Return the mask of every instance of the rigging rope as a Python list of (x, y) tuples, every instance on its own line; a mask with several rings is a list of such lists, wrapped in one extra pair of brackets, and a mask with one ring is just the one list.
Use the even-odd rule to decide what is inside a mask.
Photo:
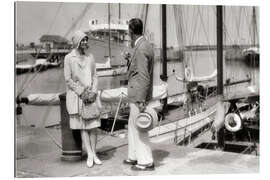
[[(256, 35), (255, 36), (253, 32), (257, 30), (251, 28), (257, 28), (256, 24), (254, 24), (253, 13), (253, 7), (240, 7), (240, 11), (236, 11), (239, 10), (235, 7), (227, 7), (227, 10), (234, 13), (226, 13), (226, 14), (228, 18), (227, 22), (232, 24), (234, 20), (235, 21), (235, 25), (237, 28), (238, 35), (237, 33), (236, 41), (238, 39), (239, 42), (235, 41), (235, 44), (242, 45), (246, 44), (249, 45), (254, 45), (254, 38)], [(233, 28), (231, 28), (229, 33), (227, 27), (227, 23), (224, 24), (226, 32), (227, 38), (224, 40), (228, 40), (227, 44), (232, 44), (229, 42), (234, 42), (230, 39), (233, 35)], [(237, 77), (235, 73), (235, 71), (229, 71), (230, 70), (226, 71), (226, 77), (229, 77), (235, 80), (236, 80), (235, 77)], [(256, 71), (248, 71), (249, 76), (254, 80), (256, 75)], [(227, 89), (232, 91), (236, 91), (236, 86), (231, 86), (233, 87), (226, 87)], [(254, 59), (252, 59), (249, 63), (250, 67), (254, 67)], [(244, 49), (240, 48), (238, 53), (242, 53), (241, 51)], [(241, 55), (242, 60), (243, 58), (243, 54), (238, 54)], [(246, 38), (241, 38), (244, 37)]]
[[(88, 10), (88, 8), (90, 8), (92, 4), (87, 4), (83, 11), (78, 17), (76, 20), (69, 29), (64, 36), (65, 39), (69, 34), (77, 25), (78, 21), (80, 21), (84, 16)], [(23, 92), (36, 77), (37, 75), (43, 67), (42, 68), (42, 64), (40, 67), (34, 74), (30, 80), (29, 79), (30, 76), (27, 77), (29, 78), (22, 84), (24, 84), (23, 88), (20, 90), (17, 96), (19, 97)], [(62, 7), (62, 2), (59, 3), (61, 4), (59, 4), (53, 19), (52, 23), (51, 23), (49, 28), (46, 34), (50, 34), (49, 33), (54, 25), (61, 7)], [(37, 58), (42, 47), (40, 47), (40, 49), (37, 54), (35, 59), (37, 59)], [(48, 59), (52, 56), (52, 52), (47, 58)], [(27, 82), (26, 82), (27, 80), (29, 81)]]
[(85, 15), (92, 5), (93, 4), (88, 3), (87, 4), (83, 10), (82, 12), (77, 18), (71, 26), (64, 35), (64, 37), (66, 37), (72, 32), (74, 28), (76, 28), (77, 25), (80, 20), (82, 20), (82, 19)]
[[(178, 44), (184, 44), (189, 45), (198, 44), (199, 42), (200, 41), (196, 42), (195, 40), (203, 40), (202, 38), (206, 39), (206, 42), (209, 56), (211, 64), (215, 67), (214, 57), (213, 59), (214, 52), (210, 50), (209, 32), (207, 32), (207, 22), (210, 22), (209, 17), (209, 11), (204, 11), (207, 13), (204, 17), (201, 9), (200, 6), (178, 6), (174, 5), (174, 14), (176, 21), (176, 28)], [(187, 52), (185, 53), (185, 57), (183, 63), (184, 65), (183, 72), (185, 67), (191, 67), (194, 73), (198, 67), (196, 67), (196, 61), (200, 58), (199, 53), (202, 53), (198, 51), (193, 51), (191, 52)], [(185, 36), (188, 41), (185, 41), (183, 35), (185, 32)], [(188, 21), (188, 20), (191, 16), (192, 21)], [(217, 68), (213, 67), (213, 71)], [(183, 14), (187, 15), (185, 16), (181, 15)], [(198, 30), (200, 29), (204, 30), (202, 31)], [(192, 29), (190, 30), (188, 32), (188, 29)], [(190, 36), (187, 34), (191, 34)], [(184, 24), (183, 26), (181, 25)]]
[[(44, 113), (44, 115), (42, 119), (41, 120), (41, 124), (40, 122), (41, 127), (44, 127), (47, 119), (48, 119), (48, 116), (46, 116), (46, 114), (48, 115), (50, 113), (52, 109), (52, 106), (48, 106)], [(61, 149), (61, 145), (59, 144), (62, 144), (58, 142), (49, 132), (47, 128), (45, 128), (45, 131), (49, 136), (54, 143)], [(61, 84), (62, 83), (57, 83), (57, 85), (55, 89), (55, 91), (59, 89)], [(59, 82), (61, 78), (61, 76), (58, 76), (57, 82)]]
[[(198, 9), (198, 10), (202, 24), (205, 36), (205, 37), (209, 37), (209, 33), (208, 35), (207, 31), (205, 27), (205, 23), (204, 25), (203, 20), (202, 14), (199, 8)], [(210, 43), (208, 38), (206, 38), (207, 44), (208, 42), (208, 48), (209, 56), (212, 60), (214, 59), (210, 57), (213, 57), (212, 54), (213, 56), (213, 53), (211, 50), (210, 52)], [(214, 69), (216, 69), (215, 66)]]
[[(29, 80), (30, 76), (31, 75), (25, 76), (24, 86), (21, 89), (17, 95), (19, 97), (24, 91), (28, 86), (35, 78), (36, 77), (38, 72), (43, 68), (42, 65), (41, 65), (39, 69), (34, 73), (33, 77)], [(51, 30), (53, 24), (55, 23), (56, 19), (57, 16), (59, 12), (62, 5), (62, 2), (60, 2), (55, 13), (53, 20), (46, 34), (50, 34), (49, 33)], [(38, 57), (42, 47), (41, 46), (37, 53), (35, 59), (37, 59), (37, 57)], [(29, 73), (31, 70), (32, 69), (29, 69)]]
[[(183, 20), (182, 10), (181, 6), (175, 5), (173, 5), (173, 11), (175, 20), (176, 28), (176, 35), (179, 47), (179, 53), (181, 53), (183, 54), (182, 58), (183, 62), (182, 71), (183, 73), (186, 66), (186, 62), (185, 57), (186, 59), (186, 54), (184, 50), (184, 42), (185, 42), (183, 34), (184, 34), (182, 24), (184, 23)], [(174, 70), (175, 68), (175, 62), (174, 64)], [(175, 72), (173, 72), (173, 75), (175, 75)], [(183, 82), (183, 86), (185, 86), (184, 84)], [(182, 56), (178, 57), (181, 58), (181, 57)], [(184, 88), (186, 87), (181, 87)]]

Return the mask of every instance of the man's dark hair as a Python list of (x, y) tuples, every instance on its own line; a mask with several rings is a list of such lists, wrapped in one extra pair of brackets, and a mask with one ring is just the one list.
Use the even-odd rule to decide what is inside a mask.
[(137, 35), (142, 35), (143, 31), (143, 23), (141, 19), (137, 18), (134, 18), (130, 20), (129, 23), (129, 29), (131, 29), (134, 34)]

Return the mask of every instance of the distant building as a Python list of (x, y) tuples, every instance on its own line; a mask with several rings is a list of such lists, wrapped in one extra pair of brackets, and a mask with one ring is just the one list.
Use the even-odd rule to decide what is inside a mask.
[(68, 40), (61, 36), (57, 35), (42, 35), (40, 39), (39, 38), (41, 45), (42, 43), (42, 47), (48, 50), (51, 49), (66, 49), (70, 48), (70, 45), (68, 44)]

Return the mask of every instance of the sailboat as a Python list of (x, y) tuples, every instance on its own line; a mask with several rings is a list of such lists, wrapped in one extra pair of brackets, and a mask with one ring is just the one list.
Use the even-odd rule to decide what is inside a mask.
[[(211, 129), (213, 133), (212, 139), (215, 139), (217, 135), (217, 143), (214, 141), (208, 141), (208, 143), (203, 143), (198, 147), (205, 148), (209, 147), (214, 149), (217, 148), (226, 151), (238, 152), (244, 154), (253, 154), (258, 155), (259, 133), (259, 126), (260, 122), (259, 113), (259, 87), (256, 81), (255, 76), (253, 71), (251, 76), (254, 79), (249, 79), (237, 81), (234, 83), (230, 83), (230, 79), (225, 80), (227, 81), (223, 85), (223, 75), (218, 76), (218, 94), (221, 95), (219, 99), (216, 119), (214, 121), (212, 125)], [(222, 29), (224, 25), (226, 31), (226, 22), (223, 26), (223, 10), (224, 8), (226, 11), (226, 7), (217, 7), (217, 14), (219, 18), (218, 23), (219, 34), (217, 37), (222, 43)], [(241, 90), (241, 86), (243, 83), (247, 83), (245, 90)], [(220, 67), (218, 72), (222, 71), (223, 67), (222, 63), (219, 63), (218, 67)], [(231, 72), (233, 74), (226, 73), (227, 78), (230, 76), (234, 76), (235, 74)], [(237, 85), (232, 89), (228, 88), (228, 83), (231, 86)], [(220, 55), (218, 56), (222, 57), (222, 50), (219, 50)], [(255, 10), (254, 6), (252, 10)], [(254, 66), (252, 66), (255, 70)], [(238, 90), (235, 88), (239, 88)]]
[[(190, 143), (193, 135), (211, 125), (211, 130), (216, 129), (212, 132), (216, 132), (218, 137), (218, 144), (220, 145), (224, 137), (221, 132), (222, 122), (226, 121), (224, 126), (228, 129), (239, 128), (238, 119), (232, 120), (232, 114), (229, 114), (236, 110), (240, 112), (239, 107), (235, 105), (236, 100), (237, 98), (233, 97), (226, 91), (226, 97), (224, 100), (224, 87), (228, 87), (250, 82), (250, 79), (243, 79), (239, 81), (231, 82), (226, 82), (224, 85), (223, 78), (223, 35), (224, 32), (223, 27), (223, 6), (217, 6), (216, 10), (217, 40), (217, 64), (213, 71), (213, 73), (207, 76), (195, 77), (190, 73), (192, 75), (187, 76), (187, 66), (184, 66), (184, 78), (175, 78), (185, 82), (187, 90), (185, 94), (189, 95), (185, 105), (191, 104), (198, 106), (196, 107), (188, 107), (186, 111), (187, 115), (185, 117), (185, 110), (181, 111), (182, 115), (174, 120), (169, 122), (165, 120), (160, 122), (158, 126), (149, 132), (150, 136), (155, 138), (164, 140), (162, 136), (167, 138), (174, 139), (175, 144), (182, 144), (186, 142)], [(238, 98), (243, 99), (243, 97), (249, 99), (255, 99), (255, 103), (250, 109), (245, 105), (246, 110), (242, 110), (241, 121), (245, 119), (249, 122), (256, 122), (258, 118), (258, 97), (258, 91), (248, 95), (237, 96)], [(200, 83), (204, 83), (213, 80), (214, 77), (217, 77), (216, 94), (213, 96), (206, 96), (206, 98), (200, 101)], [(164, 31), (164, 25), (166, 25), (166, 5), (162, 5), (163, 39), (163, 73), (160, 77), (167, 81), (166, 52), (166, 27)], [(176, 15), (179, 11), (178, 7), (174, 6)], [(163, 105), (167, 105), (166, 100)], [(177, 39), (183, 39), (181, 36)], [(231, 103), (228, 106), (227, 102)], [(177, 15), (176, 19), (180, 17)], [(180, 31), (177, 32), (181, 35)]]
[[(184, 104), (177, 109), (178, 116), (174, 120), (167, 122), (165, 119), (169, 117), (163, 116), (164, 120), (160, 122), (158, 126), (150, 131), (149, 134), (157, 142), (161, 141), (165, 139), (173, 139), (174, 143), (177, 144), (190, 143), (194, 133), (195, 133), (205, 128), (210, 126), (213, 121), (215, 115), (216, 109), (216, 98), (208, 96), (207, 99), (203, 100), (199, 98), (198, 83), (204, 81), (208, 81), (216, 77), (216, 70), (210, 75), (205, 76), (195, 77), (194, 72), (189, 66), (184, 65), (184, 77), (176, 77), (177, 80), (184, 82), (184, 86), (187, 88), (184, 92), (187, 98)], [(168, 78), (167, 73), (167, 45), (166, 20), (167, 6), (163, 4), (161, 8), (162, 16), (162, 42), (163, 58), (162, 72), (161, 79), (166, 82)], [(179, 44), (183, 43), (183, 34), (182, 32), (183, 20), (179, 13), (181, 10), (182, 6), (173, 5), (173, 7), (176, 24), (180, 25), (176, 29), (178, 42)], [(164, 101), (164, 110), (166, 111), (168, 108), (168, 99)], [(185, 64), (186, 60), (185, 54), (183, 62)], [(184, 51), (183, 45), (180, 50)]]

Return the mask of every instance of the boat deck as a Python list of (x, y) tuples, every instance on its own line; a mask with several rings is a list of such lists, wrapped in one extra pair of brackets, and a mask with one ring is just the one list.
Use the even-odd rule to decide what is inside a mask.
[(133, 176), (140, 175), (168, 175), (191, 174), (208, 174), (213, 173), (217, 174), (224, 173), (259, 173), (259, 156), (248, 155), (201, 149), (184, 146), (177, 146), (171, 141), (165, 141), (151, 144), (156, 167), (155, 171), (145, 172), (135, 172), (131, 170), (129, 166), (122, 164), (122, 160), (126, 158), (127, 154), (127, 138), (114, 137), (107, 134), (100, 134), (97, 147), (99, 158), (103, 161), (103, 165), (99, 166), (97, 165), (90, 169), (86, 167), (86, 161), (84, 160), (75, 162), (61, 161), (61, 148), (57, 145), (61, 144), (61, 133), (60, 129), (51, 129), (27, 127), (23, 126), (17, 126), (16, 147), (17, 151), (16, 164), (16, 177), (63, 177), (86, 176), (124, 176), (129, 175)]

